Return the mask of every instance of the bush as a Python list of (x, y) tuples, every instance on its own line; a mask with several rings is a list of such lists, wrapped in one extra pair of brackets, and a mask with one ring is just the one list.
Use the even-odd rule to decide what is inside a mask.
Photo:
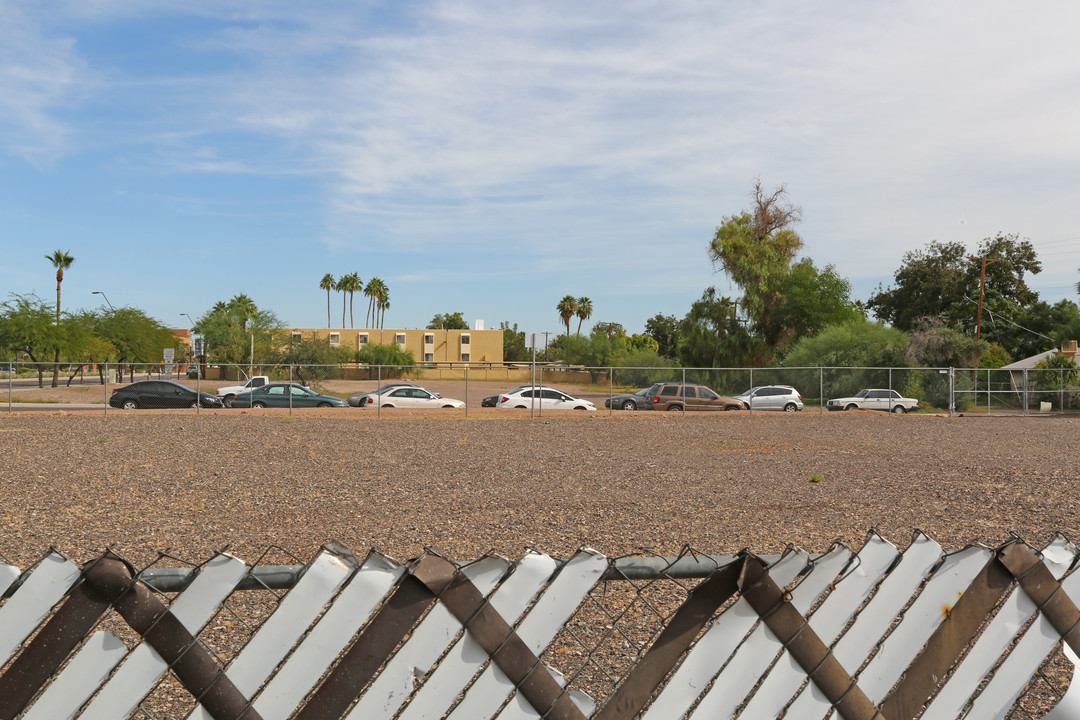
[(363, 363), (375, 366), (384, 366), (389, 368), (382, 372), (382, 377), (389, 378), (399, 377), (403, 375), (406, 368), (412, 368), (416, 365), (414, 357), (410, 351), (405, 351), (396, 345), (370, 344), (355, 354), (356, 362)]

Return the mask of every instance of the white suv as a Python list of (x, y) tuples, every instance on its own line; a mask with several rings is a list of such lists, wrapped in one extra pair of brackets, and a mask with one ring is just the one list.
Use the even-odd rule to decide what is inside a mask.
[(802, 410), (804, 406), (800, 393), (790, 386), (761, 386), (752, 388), (735, 398), (753, 410), (772, 410), (790, 412), (797, 412)]

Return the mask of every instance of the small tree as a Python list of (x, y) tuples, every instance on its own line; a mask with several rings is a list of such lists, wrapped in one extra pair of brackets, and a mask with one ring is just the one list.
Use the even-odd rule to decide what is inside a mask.
[(369, 344), (355, 354), (358, 362), (374, 366), (381, 366), (385, 369), (381, 376), (390, 378), (402, 376), (406, 368), (415, 367), (415, 360), (411, 351), (403, 350), (398, 345)]
[(463, 312), (445, 313), (439, 313), (434, 316), (427, 326), (427, 329), (462, 330), (469, 330), (468, 322), (463, 318)]

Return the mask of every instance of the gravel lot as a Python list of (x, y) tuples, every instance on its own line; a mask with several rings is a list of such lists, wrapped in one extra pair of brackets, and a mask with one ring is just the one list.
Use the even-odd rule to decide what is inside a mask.
[(323, 544), (336, 539), (360, 553), (373, 546), (401, 560), (417, 555), (426, 545), (461, 561), (493, 549), (516, 558), (530, 545), (564, 558), (584, 544), (613, 556), (642, 549), (672, 555), (686, 544), (704, 553), (730, 553), (747, 546), (760, 553), (777, 552), (789, 542), (819, 552), (837, 537), (857, 548), (872, 527), (903, 549), (917, 528), (951, 549), (975, 539), (997, 545), (1012, 531), (1040, 546), (1056, 531), (1077, 538), (1076, 450), (1080, 418), (895, 416), (875, 412), (681, 416), (674, 413), (548, 413), (540, 420), (503, 410), (413, 412), (337, 409), (328, 411), (160, 411), (93, 413), (21, 412), (0, 414), (0, 518), (0, 556), (25, 567), (53, 546), (80, 562), (111, 546), (137, 564), (150, 562), (161, 549), (198, 563), (225, 546), (250, 561), (274, 545), (307, 560)]

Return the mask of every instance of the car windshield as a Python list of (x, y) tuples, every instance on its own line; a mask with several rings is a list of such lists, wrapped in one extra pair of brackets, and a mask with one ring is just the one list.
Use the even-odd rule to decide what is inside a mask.
[(869, 390), (861, 390), (860, 392), (856, 394), (855, 398), (864, 398), (868, 396)]
[(635, 395), (644, 397), (648, 392), (650, 388), (645, 388), (635, 393)]

